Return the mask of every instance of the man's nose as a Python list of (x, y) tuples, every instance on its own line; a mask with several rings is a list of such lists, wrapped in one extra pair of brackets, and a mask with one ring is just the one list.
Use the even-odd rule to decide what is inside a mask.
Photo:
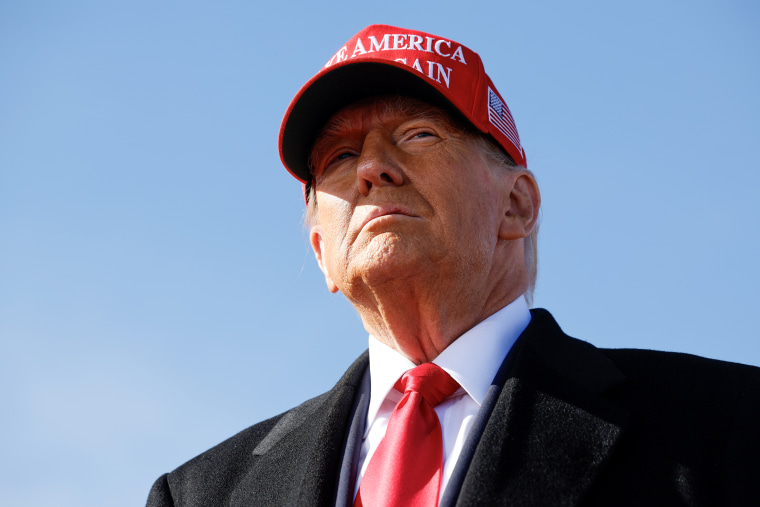
[(365, 139), (357, 165), (357, 182), (360, 193), (367, 198), (373, 187), (388, 186), (399, 186), (403, 184), (405, 179), (403, 171), (394, 157), (392, 152), (396, 149), (391, 140), (385, 138), (381, 132), (370, 132)]

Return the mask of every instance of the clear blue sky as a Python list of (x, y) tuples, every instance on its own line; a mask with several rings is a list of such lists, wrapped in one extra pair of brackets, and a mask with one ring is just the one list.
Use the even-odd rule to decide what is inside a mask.
[(758, 227), (760, 112), (760, 8), (750, 0), (501, 2), (266, 2), (135, 1), (3, 2), (0, 6), (0, 390), (0, 505), (127, 506), (143, 504), (153, 479), (249, 425), (328, 389), (366, 345), (366, 335), (356, 314), (341, 296), (328, 294), (300, 226), (303, 209), (299, 185), (282, 168), (275, 147), (280, 120), (293, 94), (351, 35), (372, 22), (424, 30), (464, 43), (481, 54), (486, 68), (510, 106), (543, 195), (539, 278), (535, 304), (550, 309), (567, 332), (601, 346), (675, 350), (760, 365), (759, 323), (760, 281)]

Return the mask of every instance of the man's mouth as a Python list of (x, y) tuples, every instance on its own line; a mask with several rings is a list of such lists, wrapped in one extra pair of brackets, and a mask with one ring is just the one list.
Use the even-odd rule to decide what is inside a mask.
[(369, 212), (362, 222), (361, 229), (363, 229), (366, 225), (375, 220), (383, 217), (395, 215), (402, 215), (412, 217), (417, 217), (411, 211), (403, 207), (396, 205), (384, 205), (375, 207)]

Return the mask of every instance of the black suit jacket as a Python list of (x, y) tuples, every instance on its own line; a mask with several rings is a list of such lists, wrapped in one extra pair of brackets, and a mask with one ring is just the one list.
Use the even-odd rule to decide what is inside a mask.
[[(482, 408), (482, 433), (473, 437), (449, 484), (443, 502), (452, 505), (564, 506), (581, 505), (760, 505), (760, 369), (683, 354), (635, 350), (600, 349), (565, 335), (546, 310), (533, 310), (533, 319), (516, 344)], [(276, 417), (254, 425), (158, 479), (150, 492), (147, 506), (288, 505), (335, 505), (336, 501), (351, 503), (345, 481), (338, 487), (344, 451), (361, 432), (362, 404), (356, 397), (369, 360), (366, 353), (355, 362), (332, 390)]]

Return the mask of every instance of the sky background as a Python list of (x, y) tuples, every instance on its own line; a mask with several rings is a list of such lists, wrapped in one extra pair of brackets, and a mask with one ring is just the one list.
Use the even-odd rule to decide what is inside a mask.
[(154, 479), (242, 429), (329, 389), (366, 346), (366, 332), (345, 298), (328, 293), (301, 228), (303, 205), (300, 186), (280, 165), (276, 144), (280, 121), (293, 95), (353, 34), (368, 24), (383, 23), (426, 31), (463, 43), (478, 52), (513, 114), (543, 197), (536, 306), (550, 309), (567, 333), (605, 347), (634, 347), (681, 351), (760, 366), (757, 305), (760, 301), (758, 218), (760, 115), (760, 6), (748, 0), (607, 2), (603, 1), (333, 2), (51, 1), (0, 2), (0, 471), (0, 504), (11, 506), (142, 506)]

